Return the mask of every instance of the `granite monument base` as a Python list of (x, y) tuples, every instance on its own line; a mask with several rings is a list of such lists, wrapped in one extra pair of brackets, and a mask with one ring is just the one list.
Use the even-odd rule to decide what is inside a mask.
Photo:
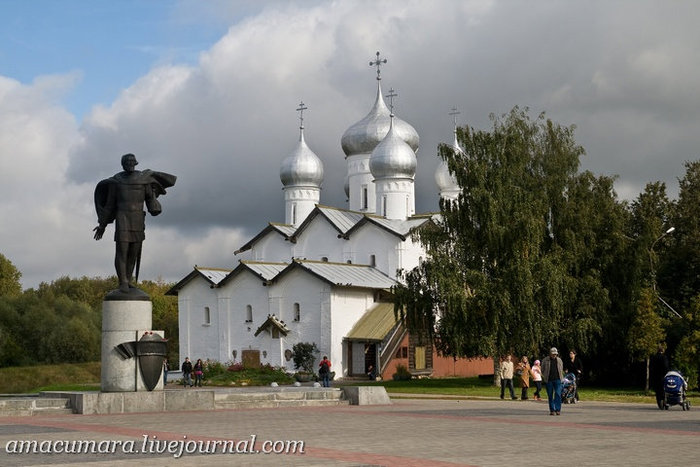
[[(117, 351), (116, 347), (122, 344), (139, 340), (145, 332), (150, 331), (152, 326), (152, 301), (143, 299), (131, 300), (110, 299), (109, 297), (103, 302), (102, 317), (101, 370), (101, 392), (139, 392), (147, 390), (142, 378), (137, 358), (126, 358)], [(154, 390), (163, 390), (162, 376)], [(163, 337), (163, 331), (152, 331)]]

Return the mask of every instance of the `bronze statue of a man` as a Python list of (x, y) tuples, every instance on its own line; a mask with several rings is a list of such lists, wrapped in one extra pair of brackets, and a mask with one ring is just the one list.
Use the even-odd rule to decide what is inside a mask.
[[(148, 170), (138, 171), (134, 169), (138, 163), (134, 154), (127, 154), (121, 157), (121, 164), (124, 170), (110, 178), (100, 181), (96, 187), (94, 198), (99, 225), (93, 229), (95, 240), (100, 240), (104, 234), (106, 226), (116, 220), (115, 234), (114, 239), (116, 243), (115, 266), (121, 292), (128, 293), (138, 280), (142, 243), (145, 238), (145, 214), (143, 207), (145, 202), (149, 214), (155, 216), (161, 213), (161, 207), (157, 197), (166, 193), (165, 189), (175, 184), (176, 176), (165, 173)], [(134, 268), (137, 272), (134, 278)]]

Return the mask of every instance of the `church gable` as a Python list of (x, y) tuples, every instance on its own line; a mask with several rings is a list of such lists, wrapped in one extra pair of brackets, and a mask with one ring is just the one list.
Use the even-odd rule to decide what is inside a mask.
[(258, 261), (280, 261), (290, 258), (290, 239), (296, 230), (292, 225), (271, 223), (252, 239), (233, 253), (243, 259)]
[(341, 235), (332, 223), (331, 224), (325, 216), (314, 216), (304, 228), (303, 231), (298, 232), (295, 236), (296, 243), (293, 249), (293, 256), (296, 258), (302, 258), (310, 260), (323, 260), (339, 262), (343, 260), (342, 252), (345, 245), (345, 240), (341, 238)]
[(209, 287), (216, 287), (231, 271), (230, 269), (208, 268), (195, 266), (194, 270), (170, 289), (164, 295), (177, 295), (189, 285), (204, 283)]

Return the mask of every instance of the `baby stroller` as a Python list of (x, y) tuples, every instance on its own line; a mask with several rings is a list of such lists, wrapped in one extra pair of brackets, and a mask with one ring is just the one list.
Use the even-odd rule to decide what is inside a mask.
[(664, 409), (668, 410), (670, 406), (676, 405), (680, 405), (684, 411), (690, 410), (690, 403), (686, 398), (687, 383), (681, 374), (676, 371), (669, 371), (664, 378)]
[(569, 403), (576, 404), (576, 376), (572, 373), (567, 373), (562, 381), (562, 391), (561, 395), (562, 403)]

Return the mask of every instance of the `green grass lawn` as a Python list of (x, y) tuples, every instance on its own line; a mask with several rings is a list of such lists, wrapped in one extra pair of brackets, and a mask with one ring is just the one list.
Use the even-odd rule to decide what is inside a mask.
[(10, 367), (0, 368), (0, 392), (12, 394), (31, 393), (48, 390), (100, 390), (100, 361), (76, 364), (41, 365), (24, 367)]
[[(347, 385), (373, 385), (384, 386), (389, 393), (396, 394), (419, 394), (425, 396), (459, 396), (467, 398), (472, 397), (476, 398), (483, 397), (500, 397), (500, 388), (494, 386), (491, 379), (475, 378), (431, 378), (415, 379), (404, 381), (352, 382)], [(656, 403), (652, 392), (646, 395), (643, 389), (633, 388), (608, 388), (588, 387), (584, 385), (579, 390), (580, 399), (585, 400), (621, 402)], [(700, 391), (689, 391), (689, 398), (700, 398)], [(546, 392), (543, 386), (541, 396), (546, 399)], [(531, 398), (534, 391), (534, 385), (528, 392)], [(520, 396), (520, 388), (515, 388), (516, 395)]]

